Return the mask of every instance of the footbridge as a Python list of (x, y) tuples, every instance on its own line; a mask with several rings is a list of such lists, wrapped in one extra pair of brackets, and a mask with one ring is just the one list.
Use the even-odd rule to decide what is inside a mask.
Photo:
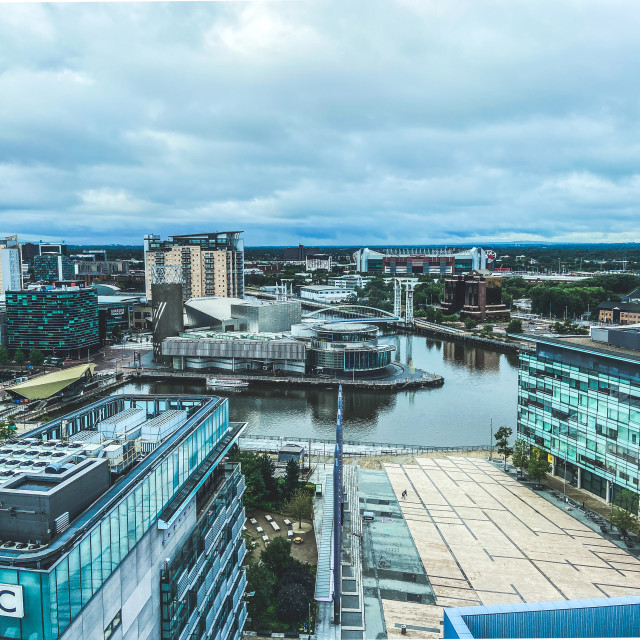
[[(303, 322), (316, 322), (320, 320), (328, 324), (350, 322), (394, 323), (404, 322), (403, 319), (392, 313), (373, 307), (362, 305), (346, 304), (348, 305), (334, 305), (315, 310), (305, 314), (302, 317)], [(321, 316), (334, 315), (334, 319), (327, 320)]]

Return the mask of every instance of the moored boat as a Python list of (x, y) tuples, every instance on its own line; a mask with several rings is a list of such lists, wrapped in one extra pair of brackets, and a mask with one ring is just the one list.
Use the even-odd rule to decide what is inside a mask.
[(249, 383), (245, 381), (239, 379), (223, 378), (217, 378), (208, 378), (206, 383), (208, 387), (224, 389), (240, 389), (248, 387)]

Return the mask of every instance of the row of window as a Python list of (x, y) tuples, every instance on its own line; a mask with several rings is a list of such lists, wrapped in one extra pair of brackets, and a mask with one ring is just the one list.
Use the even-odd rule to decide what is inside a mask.
[(26, 570), (0, 570), (0, 581), (21, 584), (25, 590), (26, 616), (21, 620), (0, 617), (0, 637), (54, 639), (60, 636), (75, 617), (147, 531), (167, 504), (195, 469), (212, 450), (228, 427), (228, 404), (224, 403), (207, 416), (175, 450), (161, 462), (103, 518), (101, 522), (58, 562), (48, 574)]

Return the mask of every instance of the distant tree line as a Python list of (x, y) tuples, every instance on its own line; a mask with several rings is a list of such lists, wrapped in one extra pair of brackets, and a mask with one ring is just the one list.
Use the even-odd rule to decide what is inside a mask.
[(539, 283), (528, 281), (521, 277), (504, 278), (502, 286), (503, 292), (503, 302), (507, 296), (509, 301), (520, 298), (530, 298), (532, 305), (532, 313), (549, 316), (573, 318), (588, 312), (595, 316), (598, 305), (605, 300), (619, 301), (621, 297), (640, 285), (640, 277), (629, 274), (606, 274), (595, 276), (586, 280), (562, 283), (549, 282)]

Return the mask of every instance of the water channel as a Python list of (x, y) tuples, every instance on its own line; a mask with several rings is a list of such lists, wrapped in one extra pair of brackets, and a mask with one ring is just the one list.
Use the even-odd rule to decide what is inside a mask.
[[(344, 399), (345, 440), (396, 443), (435, 446), (451, 446), (488, 444), (490, 439), (490, 419), (495, 427), (505, 424), (515, 429), (517, 392), (517, 355), (501, 353), (456, 342), (400, 334), (382, 336), (380, 341), (395, 345), (394, 361), (408, 366), (411, 358), (417, 368), (443, 375), (446, 381), (442, 388), (393, 393), (346, 391)], [(335, 391), (327, 389), (295, 389), (253, 386), (241, 393), (229, 394), (231, 420), (249, 422), (246, 434), (325, 438), (334, 438), (337, 400)], [(160, 393), (215, 393), (206, 390), (204, 384), (181, 384), (158, 382), (150, 384), (133, 383), (124, 387), (124, 391)]]

